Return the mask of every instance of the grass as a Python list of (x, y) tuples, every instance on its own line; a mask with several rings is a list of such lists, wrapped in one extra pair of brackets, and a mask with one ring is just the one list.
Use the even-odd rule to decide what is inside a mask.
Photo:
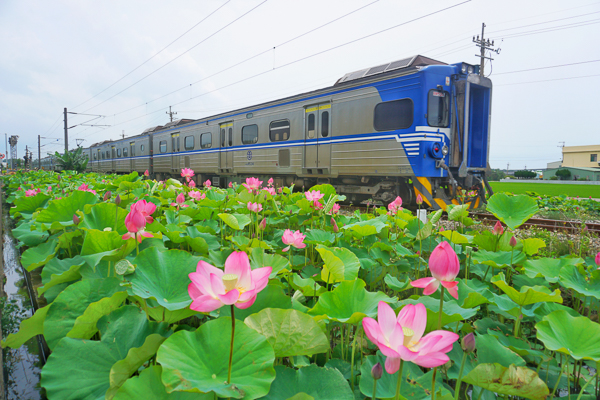
[(600, 185), (595, 185), (548, 183), (507, 182), (489, 182), (494, 192), (510, 192), (516, 194), (525, 194), (526, 191), (532, 191), (542, 195), (556, 196), (565, 195), (569, 197), (585, 197), (600, 198)]

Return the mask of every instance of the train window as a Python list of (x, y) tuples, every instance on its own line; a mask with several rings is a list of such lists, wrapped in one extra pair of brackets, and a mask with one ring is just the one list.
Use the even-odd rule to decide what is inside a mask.
[(95, 153), (93, 153), (93, 159), (96, 160), (97, 158), (97, 154)]
[(221, 148), (224, 148), (225, 146), (225, 130), (223, 127), (220, 132), (221, 146)]
[(121, 157), (121, 150), (119, 147), (116, 151), (116, 153), (117, 157)]
[(449, 123), (449, 115), (450, 97), (448, 91), (430, 90), (428, 96), (428, 105), (427, 118), (429, 126), (440, 127), (448, 127)]
[(232, 127), (229, 127), (228, 133), (228, 137), (229, 147), (232, 147), (233, 145), (233, 131)]
[(255, 124), (251, 125), (243, 126), (242, 131), (242, 143), (245, 144), (253, 144), (258, 142), (258, 126)]
[(321, 136), (326, 138), (329, 134), (329, 113), (330, 112), (326, 111), (321, 113)]
[(201, 144), (201, 148), (208, 148), (212, 147), (212, 134), (210, 133), (202, 133), (200, 137)]
[(184, 138), (184, 144), (185, 150), (193, 150), (194, 148), (194, 136), (188, 136)]
[(308, 121), (308, 137), (310, 138), (314, 138), (315, 136), (315, 115), (313, 114), (309, 114)]
[(402, 100), (397, 100), (380, 103), (376, 105), (374, 115), (374, 126), (377, 131), (385, 131), (409, 128), (413, 123), (414, 106), (412, 99), (400, 99)]
[(123, 148), (123, 157), (128, 157), (128, 150), (127, 148)]
[(106, 158), (109, 159), (111, 158), (110, 153), (110, 151), (108, 150), (106, 150)]
[(269, 129), (269, 133), (270, 141), (284, 141), (289, 139), (290, 135), (290, 121), (286, 119), (287, 120), (274, 121), (270, 123)]
[(142, 145), (144, 144), (140, 145), (140, 154), (144, 154), (144, 145)]
[(160, 153), (166, 153), (167, 151), (167, 142), (166, 140), (164, 141), (160, 141), (159, 144)]

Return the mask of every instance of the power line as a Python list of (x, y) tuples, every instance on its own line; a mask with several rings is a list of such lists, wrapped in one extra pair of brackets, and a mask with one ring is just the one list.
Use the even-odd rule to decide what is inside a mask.
[(520, 82), (503, 84), (494, 85), (495, 87), (500, 86), (517, 85), (522, 84), (537, 83), (541, 82), (558, 81), (564, 80), (577, 79), (600, 76), (600, 74), (595, 74), (591, 75), (586, 75), (582, 76), (568, 77), (552, 79), (533, 81)]
[(549, 66), (520, 70), (510, 71), (498, 73), (495, 74), (496, 76), (499, 75), (507, 74), (524, 72), (538, 70), (555, 68), (562, 67), (577, 65), (589, 63), (599, 62), (600, 60), (592, 60), (588, 61), (578, 62), (573, 63), (557, 65)]
[(586, 13), (568, 17), (536, 23), (529, 24), (517, 27), (509, 28), (502, 29), (490, 32), (490, 34), (491, 34), (508, 30), (520, 29), (526, 27), (545, 24), (569, 19), (581, 17), (600, 13), (600, 11), (596, 11), (594, 12)]
[(83, 112), (86, 112), (101, 105), (129, 89), (147, 78), (171, 63), (178, 59), (192, 50), (209, 39), (233, 24), (247, 15), (269, 0), (263, 0), (263, 1), (251, 9), (216, 31), (193, 46), (161, 66), (151, 72), (127, 87), (110, 97), (92, 107), (88, 108)]
[(72, 108), (75, 109), (79, 107), (100, 95), (131, 74), (161, 53), (203, 22), (218, 11), (232, 0), (228, 0), (220, 6), (186, 31), (168, 44), (149, 58), (140, 64), (132, 70), (104, 89), (87, 100)]

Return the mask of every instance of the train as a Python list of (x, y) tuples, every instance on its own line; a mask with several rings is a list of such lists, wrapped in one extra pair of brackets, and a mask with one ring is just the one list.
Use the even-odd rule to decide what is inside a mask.
[[(492, 85), (490, 78), (479, 75), (479, 66), (463, 63), (448, 64), (420, 55), (348, 73), (328, 87), (199, 119), (181, 119), (147, 129), (138, 135), (94, 144), (83, 150), (89, 158), (87, 170), (103, 173), (149, 172), (152, 178), (162, 180), (179, 176), (182, 167), (194, 169), (197, 184), (209, 179), (215, 187), (225, 187), (231, 182), (240, 182), (249, 176), (273, 178), (276, 184), (308, 189), (315, 184), (329, 183), (354, 204), (367, 201), (388, 203), (400, 195), (406, 206), (415, 206), (419, 198), (429, 209), (446, 209), (449, 204), (469, 203), (471, 208), (480, 207), (491, 189), (488, 184)], [(58, 168), (53, 161), (44, 159), (49, 169)]]

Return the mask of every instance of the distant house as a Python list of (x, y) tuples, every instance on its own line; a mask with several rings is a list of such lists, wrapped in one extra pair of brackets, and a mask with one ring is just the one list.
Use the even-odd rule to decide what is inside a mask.
[(547, 163), (547, 169), (552, 169), (561, 167), (562, 161), (557, 161), (553, 162)]
[(562, 148), (563, 159), (561, 167), (590, 168), (600, 168), (600, 145), (589, 145), (587, 146), (566, 146)]
[(556, 171), (560, 169), (568, 169), (571, 173), (571, 180), (575, 180), (600, 181), (600, 168), (586, 168), (564, 167), (564, 166), (560, 168), (548, 169), (544, 174), (542, 179), (546, 180), (550, 179), (556, 175)]

